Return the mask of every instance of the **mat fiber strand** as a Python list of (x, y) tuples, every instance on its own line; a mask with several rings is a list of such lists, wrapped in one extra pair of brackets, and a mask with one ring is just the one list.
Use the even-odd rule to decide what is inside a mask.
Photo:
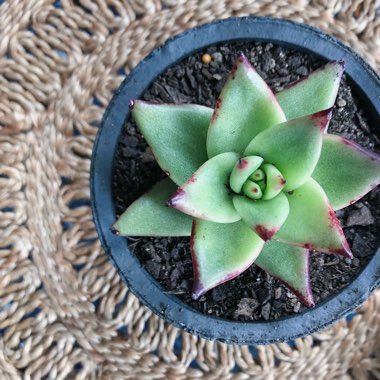
[(92, 147), (101, 117), (114, 91), (132, 68), (155, 47), (163, 43), (167, 38), (192, 27), (214, 20), (231, 16), (262, 15), (280, 17), (310, 24), (341, 39), (367, 59), (377, 71), (380, 66), (380, 1), (356, 0), (259, 0), (179, 0), (7, 0), (0, 5), (0, 379), (185, 379), (189, 378), (220, 379), (380, 379), (380, 291), (376, 292), (358, 311), (351, 320), (342, 320), (326, 330), (291, 343), (257, 347), (235, 346), (199, 339), (165, 323), (140, 304), (122, 283), (102, 251), (94, 229), (89, 201), (89, 172)]

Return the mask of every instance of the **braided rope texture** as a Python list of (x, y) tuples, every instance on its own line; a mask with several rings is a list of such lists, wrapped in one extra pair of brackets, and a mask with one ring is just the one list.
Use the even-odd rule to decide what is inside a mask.
[(102, 115), (115, 90), (129, 71), (156, 46), (183, 30), (217, 19), (233, 16), (262, 15), (280, 17), (310, 24), (341, 39), (364, 56), (375, 69), (380, 68), (380, 21), (378, 0), (103, 0), (9, 0), (0, 5), (0, 379), (185, 379), (189, 378), (220, 379), (380, 379), (380, 291), (376, 292), (350, 320), (341, 320), (332, 327), (314, 335), (285, 344), (255, 347), (227, 345), (194, 337), (165, 323), (140, 304), (122, 283), (101, 249), (92, 220), (89, 198), (89, 172), (92, 147)]

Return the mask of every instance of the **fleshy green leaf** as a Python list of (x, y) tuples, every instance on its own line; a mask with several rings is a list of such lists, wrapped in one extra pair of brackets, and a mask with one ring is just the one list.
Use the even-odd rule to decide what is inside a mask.
[(236, 277), (250, 266), (259, 254), (265, 242), (259, 238), (245, 223), (241, 221), (235, 223), (223, 224), (194, 219), (191, 241), (191, 250), (194, 275), (193, 298), (196, 299), (212, 288)]
[(286, 182), (284, 178), (278, 169), (274, 166), (270, 164), (263, 164), (262, 168), (265, 174), (266, 180), (266, 186), (263, 197), (264, 200), (269, 200), (273, 198), (282, 191), (284, 187)]
[(317, 70), (286, 88), (282, 91), (276, 94), (276, 96), (288, 120), (308, 115), (326, 109), (330, 108), (334, 105), (342, 75), (344, 71), (344, 61), (335, 61), (327, 63), (324, 67)]
[(290, 211), (288, 216), (285, 222), (275, 236), (276, 240), (293, 245), (300, 246), (308, 249), (331, 253), (351, 258), (352, 254), (349, 247), (339, 222), (321, 186), (314, 180), (311, 177), (305, 184), (292, 192), (286, 195), (289, 201)]
[(243, 196), (233, 196), (233, 204), (245, 223), (253, 229), (262, 239), (266, 241), (271, 239), (279, 229), (287, 218), (289, 211), (289, 203), (286, 196), (282, 193), (281, 193), (271, 200), (264, 200), (252, 201)]
[(170, 206), (194, 217), (219, 223), (230, 223), (235, 222), (241, 219), (233, 205), (232, 198), (229, 194), (228, 185), (229, 176), (233, 168), (239, 157), (236, 153), (227, 152), (216, 156), (210, 159), (197, 170), (184, 185), (177, 190), (168, 203)]
[(170, 177), (177, 185), (181, 185), (207, 160), (206, 145), (206, 141), (207, 131), (213, 111), (210, 109), (202, 106), (186, 104), (177, 105), (161, 104), (153, 104), (134, 99), (131, 103), (133, 116), (139, 128), (152, 150), (160, 166)]
[(260, 132), (270, 127), (286, 120), (285, 116), (274, 95), (270, 89), (264, 81), (253, 68), (245, 56), (240, 54), (220, 95), (213, 114), (208, 132), (207, 141), (207, 148), (208, 156), (211, 157), (224, 152), (236, 152), (242, 154), (249, 142)]
[(244, 183), (248, 178), (252, 174), (258, 169), (263, 162), (263, 158), (255, 156), (251, 156), (249, 157), (245, 157), (240, 159), (235, 165), (231, 173), (230, 180), (230, 186), (232, 190), (236, 193), (240, 193)]
[(309, 307), (314, 306), (314, 302), (310, 284), (309, 263), (309, 251), (303, 248), (288, 245), (273, 240), (267, 242), (255, 262), (256, 265), (278, 279), (282, 282), (297, 295), (304, 304)]
[(139, 198), (133, 203), (128, 208), (115, 223), (112, 229), (115, 233), (125, 236), (190, 236), (192, 221), (191, 217), (167, 206), (166, 202), (169, 196), (174, 192), (177, 187), (171, 180), (167, 178), (157, 184), (148, 192)]
[(335, 210), (343, 208), (357, 201), (380, 183), (380, 156), (372, 152), (366, 150), (360, 146), (348, 140), (338, 136), (326, 134), (324, 137), (321, 155), (312, 177), (321, 185)]
[(292, 120), (286, 122), (275, 126), (262, 132), (251, 141), (243, 155), (248, 156), (256, 155), (263, 157), (266, 163), (274, 164), (282, 174), (286, 181), (284, 191), (291, 191), (302, 185), (311, 175), (319, 159), (321, 150), (324, 130), (327, 128), (331, 115), (331, 110), (325, 110), (315, 114)]
[(258, 168), (249, 178), (249, 179), (255, 182), (257, 182), (261, 181), (265, 179), (265, 174), (263, 170), (259, 169)]
[(256, 200), (261, 199), (263, 194), (261, 188), (259, 184), (250, 180), (247, 180), (244, 184), (242, 190), (243, 194), (247, 197), (251, 199)]

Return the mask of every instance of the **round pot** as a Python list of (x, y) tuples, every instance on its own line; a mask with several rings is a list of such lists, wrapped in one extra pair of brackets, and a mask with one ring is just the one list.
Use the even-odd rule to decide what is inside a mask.
[(94, 220), (102, 246), (121, 277), (136, 296), (155, 313), (174, 325), (204, 338), (239, 344), (264, 344), (286, 341), (309, 334), (326, 326), (349, 313), (365, 300), (380, 283), (380, 249), (352, 282), (336, 295), (332, 296), (303, 313), (264, 322), (239, 322), (205, 315), (193, 309), (173, 295), (164, 292), (162, 288), (142, 266), (138, 259), (129, 251), (127, 240), (112, 234), (110, 228), (115, 219), (115, 209), (112, 191), (112, 177), (114, 156), (117, 149), (119, 136), (130, 113), (127, 105), (130, 99), (139, 98), (159, 74), (175, 63), (197, 51), (218, 43), (248, 40), (270, 42), (314, 54), (326, 60), (344, 59), (346, 63), (346, 72), (351, 78), (356, 91), (362, 99), (373, 121), (380, 122), (380, 79), (372, 69), (354, 52), (337, 40), (311, 27), (283, 20), (268, 18), (245, 17), (228, 19), (214, 22), (188, 31), (167, 41), (165, 45), (156, 49), (135, 68), (122, 84), (111, 101), (106, 111), (94, 145), (91, 170), (91, 196)]

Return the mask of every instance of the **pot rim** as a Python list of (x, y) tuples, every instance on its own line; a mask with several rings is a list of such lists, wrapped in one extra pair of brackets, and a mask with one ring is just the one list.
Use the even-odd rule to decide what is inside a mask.
[(112, 192), (112, 180), (114, 153), (117, 147), (119, 136), (130, 113), (128, 105), (130, 99), (139, 98), (159, 74), (185, 57), (209, 46), (229, 42), (249, 40), (269, 42), (311, 53), (329, 61), (333, 60), (344, 59), (346, 63), (346, 73), (350, 76), (373, 116), (380, 121), (380, 102), (374, 101), (380, 98), (380, 78), (368, 64), (352, 50), (336, 39), (310, 26), (280, 19), (250, 16), (239, 18), (231, 18), (215, 21), (186, 31), (168, 40), (164, 45), (153, 50), (151, 54), (141, 61), (123, 82), (113, 97), (105, 112), (95, 140), (91, 162), (90, 185), (93, 217), (99, 238), (106, 253), (122, 279), (136, 296), (155, 313), (177, 327), (206, 339), (216, 339), (227, 343), (248, 344), (267, 344), (287, 341), (310, 334), (327, 326), (349, 313), (366, 300), (372, 291), (380, 285), (380, 247), (355, 279), (341, 291), (302, 313), (283, 317), (276, 320), (244, 322), (228, 320), (200, 313), (173, 295), (166, 293), (161, 286), (143, 267), (137, 258), (129, 251), (127, 240), (113, 235), (110, 230), (115, 218), (115, 208)]

